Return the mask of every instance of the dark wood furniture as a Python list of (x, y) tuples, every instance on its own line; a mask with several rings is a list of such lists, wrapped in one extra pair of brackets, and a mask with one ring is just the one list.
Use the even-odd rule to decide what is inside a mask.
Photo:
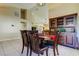
[[(47, 42), (45, 44), (50, 47), (53, 48), (54, 56), (56, 56), (56, 52), (58, 56), (59, 55), (58, 48), (58, 44), (59, 36), (59, 32), (55, 31), (57, 30), (51, 31), (48, 30), (44, 32), (47, 34), (43, 35), (39, 35), (39, 39), (40, 37), (43, 41)], [(57, 38), (51, 38), (55, 36)], [(56, 51), (55, 52), (55, 50), (56, 50)]]
[(76, 13), (74, 14), (68, 15), (54, 18), (50, 18), (49, 21), (49, 25), (50, 31), (54, 31), (52, 30), (56, 29), (62, 33), (60, 33), (60, 37), (59, 44), (60, 44), (74, 48), (76, 48), (76, 44), (75, 44), (77, 40), (76, 39), (76, 24), (77, 14)]
[(30, 45), (29, 41), (28, 32), (27, 30), (21, 30), (22, 42), (23, 43), (22, 46), (23, 44), (21, 53), (23, 53), (24, 49), (24, 47), (27, 47), (27, 57), (29, 52), (29, 45), (30, 47), (29, 43)]
[[(55, 56), (57, 52), (57, 55), (59, 55), (58, 46), (59, 36), (60, 32), (57, 31), (57, 29), (52, 30), (54, 31), (50, 31), (50, 35), (55, 35), (56, 36), (56, 40), (54, 40), (53, 50), (54, 54)], [(56, 49), (56, 53), (54, 52)], [(50, 38), (53, 39), (55, 38)]]
[(46, 52), (47, 57), (48, 55), (48, 47), (42, 45), (41, 43), (41, 39), (39, 39), (38, 34), (39, 33), (32, 33), (34, 34), (30, 34), (31, 43), (30, 46), (30, 50), (31, 48), (30, 53), (30, 57), (32, 54), (32, 52), (34, 52), (38, 54), (38, 57), (41, 53), (42, 55), (45, 50)]
[(37, 30), (19, 30), (21, 31), (22, 41), (22, 46), (23, 44), (21, 53), (23, 53), (24, 49), (24, 47), (27, 47), (27, 57), (30, 49), (30, 45), (31, 43), (29, 35), (31, 34), (31, 35), (35, 33), (39, 33), (38, 32)]

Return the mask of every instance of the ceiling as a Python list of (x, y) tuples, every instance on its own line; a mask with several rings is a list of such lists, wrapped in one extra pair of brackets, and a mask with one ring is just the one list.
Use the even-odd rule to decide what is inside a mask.
[(13, 7), (20, 8), (29, 9), (37, 5), (33, 3), (0, 3), (0, 7)]
[(71, 6), (79, 6), (79, 3), (50, 3), (49, 2), (48, 7), (49, 10), (57, 8), (64, 6), (68, 7)]
[[(29, 9), (34, 7), (38, 4), (36, 3), (0, 3), (0, 7), (13, 7), (20, 8)], [(49, 10), (52, 9), (54, 9), (58, 7), (62, 7), (64, 4), (64, 6), (68, 6), (79, 5), (78, 3), (48, 3), (47, 5)]]
[[(36, 3), (0, 3), (0, 7), (12, 7), (21, 8), (28, 9), (32, 8), (36, 6)], [(59, 4), (55, 4), (49, 3), (48, 6), (49, 9), (54, 8), (58, 6), (59, 6)]]

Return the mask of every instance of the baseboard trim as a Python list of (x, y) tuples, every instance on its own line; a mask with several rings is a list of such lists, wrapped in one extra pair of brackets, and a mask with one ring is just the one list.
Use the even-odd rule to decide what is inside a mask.
[(3, 41), (14, 40), (20, 40), (22, 38), (15, 38), (11, 39), (4, 39), (0, 40), (0, 42)]
[(76, 47), (72, 47), (67, 45), (59, 44), (60, 45), (67, 47), (69, 47), (75, 49), (76, 49)]

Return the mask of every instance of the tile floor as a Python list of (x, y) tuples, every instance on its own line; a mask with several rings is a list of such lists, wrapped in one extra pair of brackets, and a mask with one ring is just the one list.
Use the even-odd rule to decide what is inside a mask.
[[(21, 40), (17, 39), (19, 40), (15, 40), (3, 41), (0, 42), (0, 56), (26, 56), (26, 50), (27, 48), (25, 46), (24, 52), (25, 53), (21, 54), (22, 44)], [(59, 45), (58, 49), (59, 47), (59, 51), (60, 55), (58, 56), (79, 56), (79, 50), (67, 47)], [(49, 52), (49, 56), (53, 56), (53, 51), (50, 47)], [(32, 57), (33, 56), (37, 56), (37, 54), (33, 53)], [(44, 55), (40, 55), (43, 56), (45, 56), (45, 52)]]

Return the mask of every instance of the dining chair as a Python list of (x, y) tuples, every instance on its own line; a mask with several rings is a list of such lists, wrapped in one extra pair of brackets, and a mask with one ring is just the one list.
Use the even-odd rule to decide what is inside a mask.
[(34, 53), (38, 54), (38, 57), (39, 55), (44, 53), (45, 50), (46, 52), (46, 56), (48, 56), (48, 47), (42, 45), (41, 43), (41, 39), (39, 39), (38, 34), (39, 33), (33, 33), (35, 34), (30, 34), (31, 43), (30, 46), (30, 50), (31, 48), (30, 52), (30, 56), (31, 56), (33, 51)]
[(24, 49), (24, 47), (27, 47), (27, 54), (26, 54), (28, 57), (29, 49), (29, 42), (28, 31), (26, 30), (21, 30), (22, 42), (22, 49), (21, 53), (23, 53)]
[(49, 31), (52, 33), (49, 35), (53, 35), (51, 36), (51, 40), (55, 41), (53, 42), (54, 44), (53, 43), (53, 47), (54, 57), (56, 55), (55, 50), (56, 50), (58, 56), (59, 54), (58, 47), (59, 35), (60, 31), (59, 33), (55, 28), (54, 31)]
[[(51, 35), (50, 39), (52, 40), (48, 40), (44, 43), (45, 45), (50, 47), (53, 48), (54, 56), (56, 56), (56, 53), (57, 51), (57, 55), (59, 55), (58, 49), (58, 45), (59, 35), (57, 31), (56, 30), (54, 31), (49, 31), (49, 35)], [(56, 50), (56, 52), (54, 51)]]

